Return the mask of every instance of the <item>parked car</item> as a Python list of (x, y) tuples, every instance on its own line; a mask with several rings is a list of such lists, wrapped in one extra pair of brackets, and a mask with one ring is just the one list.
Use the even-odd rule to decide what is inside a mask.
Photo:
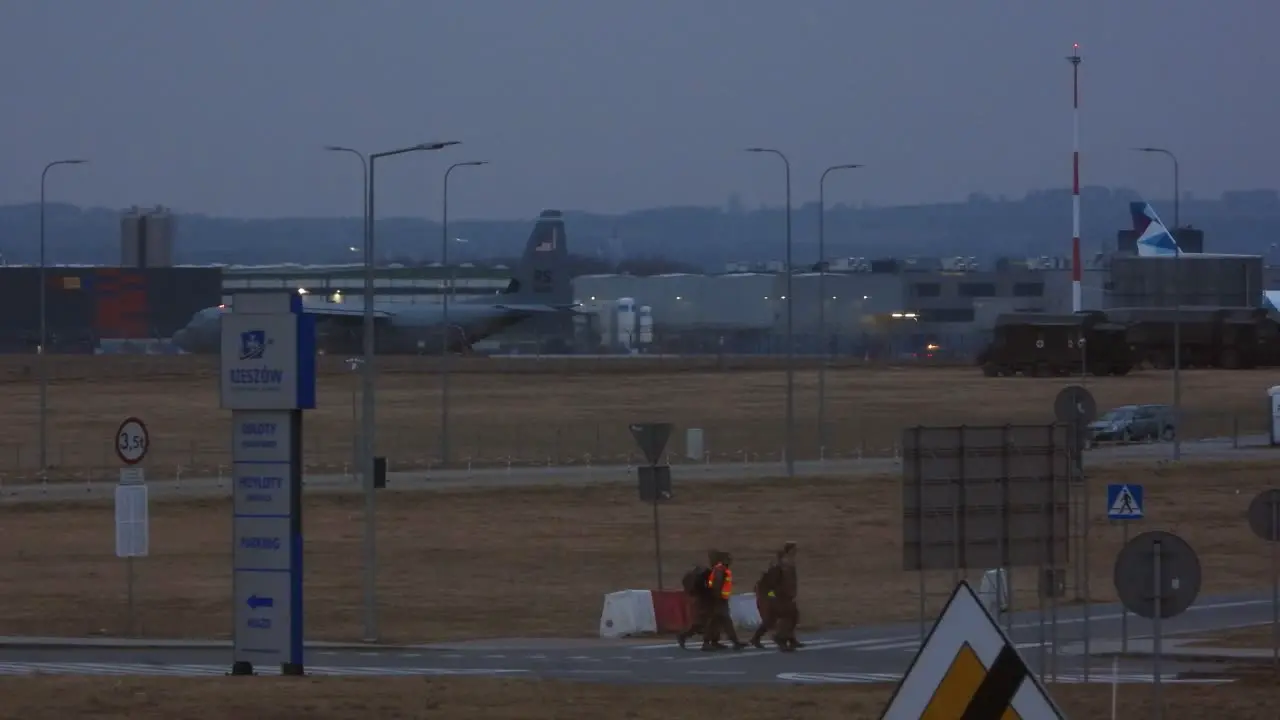
[(1172, 441), (1176, 434), (1176, 423), (1172, 409), (1168, 405), (1150, 404), (1122, 406), (1112, 409), (1088, 425), (1087, 439), (1090, 445), (1100, 442), (1130, 442), (1144, 440), (1157, 440)]

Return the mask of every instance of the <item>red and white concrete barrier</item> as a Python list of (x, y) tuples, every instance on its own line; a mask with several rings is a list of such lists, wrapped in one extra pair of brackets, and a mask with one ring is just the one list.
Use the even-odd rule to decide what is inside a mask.
[[(625, 590), (605, 594), (598, 632), (602, 638), (614, 638), (653, 634), (672, 634), (684, 630), (691, 618), (690, 598), (681, 590)], [(730, 613), (736, 628), (753, 631), (761, 621), (754, 594), (740, 594), (730, 597)]]

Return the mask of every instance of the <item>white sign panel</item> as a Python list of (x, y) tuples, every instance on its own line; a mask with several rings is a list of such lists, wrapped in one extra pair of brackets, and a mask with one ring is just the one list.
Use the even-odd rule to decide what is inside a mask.
[(221, 406), (225, 409), (246, 409), (281, 410), (299, 408), (299, 352), (298, 341), (299, 317), (292, 314), (264, 314), (231, 312), (221, 317), (221, 368), (220, 372)]
[(121, 558), (134, 557), (146, 557), (149, 552), (149, 529), (148, 490), (145, 484), (120, 484), (115, 490), (116, 555)]
[(233, 412), (233, 530), (235, 647), (233, 660), (252, 664), (302, 662), (293, 654), (300, 651), (301, 629), (292, 626), (302, 618), (294, 616), (294, 602), (300, 583), (300, 572), (293, 529), (294, 502), (291, 479), (293, 470), (294, 414), (289, 411), (237, 411)]
[(1271, 420), (1270, 431), (1270, 440), (1272, 445), (1280, 445), (1280, 386), (1276, 386), (1268, 389)]

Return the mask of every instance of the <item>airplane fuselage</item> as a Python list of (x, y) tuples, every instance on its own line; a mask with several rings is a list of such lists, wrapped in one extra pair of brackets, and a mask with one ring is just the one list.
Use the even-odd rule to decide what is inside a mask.
[[(447, 313), (443, 303), (390, 303), (374, 304), (375, 345), (378, 351), (384, 353), (434, 354), (442, 352), (447, 338), (448, 352), (459, 352), (482, 340), (528, 319), (534, 314), (471, 301), (449, 302)], [(363, 348), (363, 308), (358, 302), (344, 306), (341, 321), (334, 321), (332, 306), (323, 308), (308, 306), (303, 310), (317, 316), (317, 339), (320, 347), (330, 353), (359, 353)], [(173, 341), (182, 350), (193, 353), (213, 353), (219, 351), (221, 319), (225, 309), (210, 308), (196, 314), (187, 326), (175, 333)]]

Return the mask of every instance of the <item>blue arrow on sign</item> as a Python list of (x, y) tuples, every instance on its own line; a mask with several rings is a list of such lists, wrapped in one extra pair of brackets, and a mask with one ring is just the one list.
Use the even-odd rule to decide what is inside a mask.
[(255, 594), (250, 596), (247, 601), (249, 608), (254, 610), (266, 607), (266, 608), (274, 607), (274, 602), (272, 598), (268, 597), (260, 597)]

